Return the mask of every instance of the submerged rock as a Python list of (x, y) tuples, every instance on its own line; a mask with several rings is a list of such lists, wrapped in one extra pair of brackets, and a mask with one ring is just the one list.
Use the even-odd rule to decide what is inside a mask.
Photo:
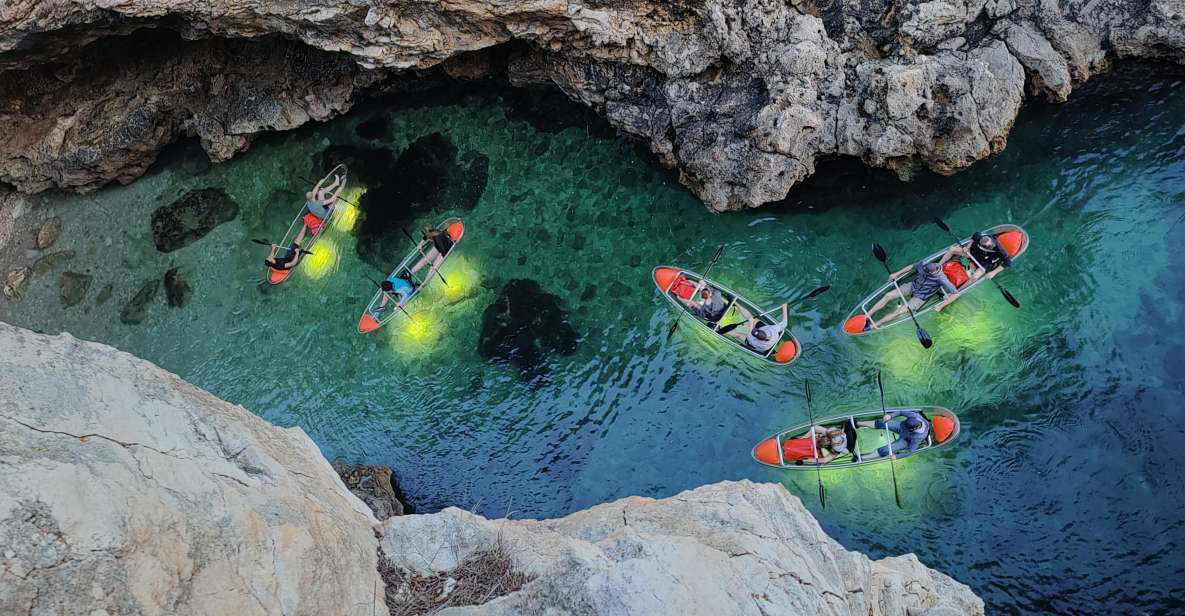
[(100, 306), (110, 299), (114, 289), (114, 285), (109, 283), (96, 295), (94, 302), (94, 306)]
[(71, 307), (82, 301), (92, 282), (92, 276), (85, 274), (66, 271), (61, 274), (60, 279), (60, 296), (61, 304), (65, 307)]
[(38, 230), (35, 237), (35, 245), (37, 249), (44, 250), (50, 247), (59, 239), (62, 228), (62, 218), (55, 216), (46, 221)]
[(513, 279), (506, 283), (498, 297), (484, 312), (478, 349), (479, 354), (483, 359), (510, 363), (516, 367), (524, 377), (533, 377), (545, 371), (544, 364), (551, 354), (571, 355), (577, 348), (579, 336), (571, 326), (557, 296), (544, 292), (536, 281), (528, 279)]
[(363, 139), (372, 140), (386, 140), (390, 138), (390, 123), (387, 117), (383, 115), (376, 115), (357, 124), (355, 128), (355, 134)]
[(5, 296), (10, 299), (15, 299), (20, 297), (27, 285), (32, 272), (29, 267), (21, 266), (10, 271), (7, 273), (3, 290)]
[(136, 325), (142, 323), (147, 315), (148, 304), (154, 300), (161, 285), (161, 278), (154, 278), (144, 282), (132, 299), (121, 310), (119, 318), (122, 323), (129, 325)]
[(46, 273), (61, 264), (74, 258), (76, 253), (72, 250), (63, 250), (44, 255), (36, 260), (31, 266), (33, 273), (40, 274)]
[(168, 253), (188, 245), (203, 237), (219, 225), (234, 219), (240, 214), (238, 204), (220, 188), (205, 188), (190, 191), (171, 204), (158, 208), (152, 215), (152, 228), (154, 244), (159, 251)]
[(358, 497), (371, 509), (378, 520), (384, 520), (388, 518), (414, 512), (410, 506), (405, 505), (404, 500), (395, 482), (393, 471), (388, 467), (372, 465), (351, 465), (335, 462), (332, 466), (351, 493)]
[(191, 291), (191, 287), (186, 280), (184, 275), (179, 267), (173, 267), (165, 272), (163, 279), (167, 303), (171, 307), (182, 307), (186, 302)]
[(472, 209), (484, 193), (488, 179), (489, 158), (478, 152), (460, 153), (456, 146), (441, 133), (433, 133), (416, 140), (396, 158), (389, 149), (345, 146), (330, 146), (321, 155), (321, 164), (326, 167), (342, 161), (368, 188), (359, 200), (360, 216), (356, 228), (358, 254), (365, 261), (382, 269), (391, 267), (393, 255), (401, 255), (410, 248), (404, 229), (414, 235), (415, 231), (407, 228), (408, 221), (429, 211), (437, 211), (442, 219), (448, 213)]

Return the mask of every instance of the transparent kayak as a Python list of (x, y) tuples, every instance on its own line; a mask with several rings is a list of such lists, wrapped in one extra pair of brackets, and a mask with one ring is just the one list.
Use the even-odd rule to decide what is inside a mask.
[[(432, 279), (422, 279), (410, 272), (410, 268), (425, 255), (431, 244), (427, 241), (422, 241), (398, 263), (387, 278), (399, 275), (413, 284), (412, 294), (403, 303), (403, 310), (418, 295), (426, 285), (431, 283)], [(379, 290), (375, 294), (360, 317), (358, 325), (358, 333), (369, 333), (380, 328), (402, 311), (395, 303), (394, 299), (389, 300), (384, 310), (376, 317), (376, 312), (381, 303), (383, 291)], [(454, 244), (444, 257), (445, 261), (455, 252), (465, 232), (465, 226), (459, 218), (448, 218), (436, 227), (446, 232)], [(432, 266), (429, 264), (425, 266), (425, 271)]]

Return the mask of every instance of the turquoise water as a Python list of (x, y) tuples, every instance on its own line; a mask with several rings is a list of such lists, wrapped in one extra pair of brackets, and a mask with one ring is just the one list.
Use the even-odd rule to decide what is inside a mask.
[[(739, 478), (784, 482), (847, 547), (879, 556), (909, 552), (973, 587), (996, 613), (1154, 613), (1183, 609), (1185, 561), (1177, 552), (1185, 517), (1185, 486), (1174, 451), (1185, 435), (1181, 406), (1185, 378), (1184, 275), (1171, 248), (1185, 231), (1185, 82), (1163, 79), (1099, 82), (1063, 106), (1039, 106), (1023, 115), (1004, 154), (951, 178), (927, 177), (910, 184), (842, 162), (830, 164), (783, 205), (724, 216), (710, 214), (686, 191), (594, 121), (563, 123), (573, 108), (540, 104), (523, 116), (521, 94), (495, 89), (481, 96), (429, 95), (413, 105), (371, 105), (333, 122), (262, 141), (232, 162), (210, 168), (191, 147), (174, 150), (141, 181), (89, 195), (46, 195), (40, 212), (62, 216), (65, 235), (50, 251), (73, 249), (74, 258), (35, 275), (23, 298), (0, 302), (0, 319), (26, 327), (101, 341), (142, 356), (278, 424), (302, 426), (330, 458), (390, 465), (418, 511), (458, 504), (492, 516), (551, 517), (627, 495), (667, 496), (705, 483)], [(828, 507), (818, 505), (814, 475), (764, 469), (748, 457), (757, 440), (807, 417), (801, 387), (809, 378), (818, 417), (876, 407), (875, 371), (883, 370), (889, 404), (939, 403), (959, 413), (964, 432), (953, 445), (897, 464), (903, 510), (895, 507), (889, 466), (826, 472)], [(855, 340), (837, 326), (861, 297), (885, 279), (868, 246), (878, 240), (896, 267), (942, 247), (948, 239), (929, 219), (939, 214), (960, 234), (1004, 221), (1023, 225), (1032, 236), (1031, 249), (999, 279), (1024, 305), (1015, 311), (986, 285), (923, 323), (937, 342), (927, 352), (907, 326)], [(461, 215), (468, 232), (443, 269), (448, 285), (432, 285), (410, 306), (413, 314), (368, 337), (355, 333), (357, 319), (385, 268), (361, 260), (355, 245), (365, 219), (406, 207), (429, 180), (392, 163), (417, 140), (439, 131), (468, 165), (450, 181), (478, 185), (480, 197), (453, 186), (399, 220), (409, 229)], [(672, 312), (650, 281), (655, 264), (678, 264), (700, 271), (721, 242), (726, 250), (711, 276), (767, 306), (829, 283), (833, 288), (791, 318), (805, 354), (789, 369), (756, 363), (686, 324), (667, 341)], [(368, 210), (347, 209), (291, 280), (278, 288), (261, 285), (263, 249), (249, 238), (278, 239), (299, 206), (306, 178), (322, 174), (322, 151), (331, 144), (387, 149), (389, 173), (347, 193)], [(578, 340), (572, 353), (552, 353), (533, 366), (480, 357), (482, 313), (514, 279), (531, 279), (556, 299)], [(240, 205), (241, 215), (185, 248), (166, 254), (155, 251), (149, 221), (153, 210), (193, 188), (221, 187)], [(119, 312), (142, 284), (176, 265), (194, 290), (184, 307), (169, 307), (160, 293), (138, 326), (120, 323)], [(56, 282), (62, 268), (94, 276), (83, 302), (62, 308)], [(37, 259), (24, 227), (0, 257), (4, 270)], [(359, 138), (356, 126), (380, 115), (380, 140)], [(393, 265), (409, 247), (389, 238), (379, 244)], [(488, 157), (484, 191), (480, 181), (476, 152)], [(373, 200), (380, 180), (397, 187)]]

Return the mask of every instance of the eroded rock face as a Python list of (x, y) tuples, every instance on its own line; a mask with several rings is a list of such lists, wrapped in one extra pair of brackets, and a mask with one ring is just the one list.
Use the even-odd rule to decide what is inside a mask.
[[(231, 0), (169, 2), (136, 0), (116, 4), (77, 0), (54, 4), (54, 9), (0, 11), (0, 67), (9, 83), (12, 70), (54, 63), (25, 75), (35, 87), (0, 89), (0, 179), (29, 192), (55, 186), (88, 189), (112, 179), (126, 181), (142, 172), (162, 145), (182, 133), (199, 135), (213, 160), (222, 160), (247, 146), (250, 135), (328, 117), (348, 107), (352, 92), (387, 70), (443, 66), (444, 73), (466, 78), (504, 71), (513, 83), (548, 83), (602, 113), (618, 130), (646, 141), (662, 162), (679, 169), (681, 180), (715, 209), (739, 209), (779, 199), (813, 171), (819, 157), (854, 156), (908, 178), (920, 166), (948, 174), (1002, 149), (1025, 93), (1026, 75), (1033, 92), (1063, 100), (1076, 83), (1106, 68), (1108, 56), (1185, 60), (1185, 11), (1178, 0), (1098, 3), (1027, 0), (941, 0), (898, 2), (867, 0), (706, 0), (544, 3), (513, 0), (496, 4), (464, 1), (438, 5), (397, 1), (363, 6), (342, 0), (242, 5)], [(150, 25), (165, 25), (192, 39), (284, 36), (264, 43), (197, 42), (135, 55), (114, 62), (83, 62), (71, 51), (92, 40)], [(233, 55), (228, 45), (261, 45)]]
[(159, 251), (168, 253), (184, 247), (203, 237), (219, 225), (238, 217), (239, 208), (236, 202), (222, 190), (217, 188), (204, 188), (190, 191), (172, 203), (161, 207), (153, 212), (151, 223), (154, 244)]
[(544, 291), (536, 281), (528, 279), (513, 279), (506, 283), (498, 297), (483, 313), (478, 353), (484, 359), (511, 363), (526, 379), (545, 373), (545, 363), (552, 354), (570, 355), (575, 352), (580, 337), (568, 322), (567, 314), (561, 305), (558, 297)]
[(647, 614), (733, 614), (890, 615), (923, 614), (929, 615), (984, 614), (984, 603), (961, 583), (924, 567), (913, 554), (872, 561), (862, 554), (850, 552), (826, 535), (798, 500), (779, 485), (742, 482), (712, 484), (662, 500), (632, 497), (590, 508), (556, 520), (488, 520), (453, 507), (432, 515), (415, 515), (392, 518), (383, 523), (382, 549), (391, 566), (422, 574), (452, 571), (470, 555), (500, 545), (512, 556), (516, 570), (532, 577), (520, 591), (476, 606), (451, 608), (452, 615), (593, 614), (604, 616)]
[(382, 585), (377, 576), (374, 519), (362, 503), (347, 492), (317, 448), (299, 428), (280, 429), (185, 382), (151, 364), (103, 345), (78, 341), (67, 334), (51, 338), (0, 323), (0, 459), (0, 614), (274, 614), (355, 616), (363, 604), (369, 614), (376, 583), (378, 610), (383, 610)]

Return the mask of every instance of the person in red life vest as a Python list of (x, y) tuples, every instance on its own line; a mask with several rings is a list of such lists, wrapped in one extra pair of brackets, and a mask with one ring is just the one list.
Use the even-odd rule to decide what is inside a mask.
[(793, 460), (796, 465), (801, 465), (806, 461), (814, 461), (817, 456), (819, 464), (825, 464), (838, 457), (849, 453), (846, 435), (842, 429), (836, 427), (826, 428), (815, 424), (809, 433), (798, 438), (788, 439), (783, 442), (783, 460), (788, 461)]
[(1004, 268), (1010, 267), (1012, 262), (1007, 252), (993, 235), (976, 232), (967, 246), (957, 245), (951, 247), (942, 258), (939, 263), (946, 267), (949, 262), (958, 263), (958, 258), (966, 258), (970, 260), (972, 272), (969, 280), (977, 280), (986, 273), (989, 278), (994, 278)]

